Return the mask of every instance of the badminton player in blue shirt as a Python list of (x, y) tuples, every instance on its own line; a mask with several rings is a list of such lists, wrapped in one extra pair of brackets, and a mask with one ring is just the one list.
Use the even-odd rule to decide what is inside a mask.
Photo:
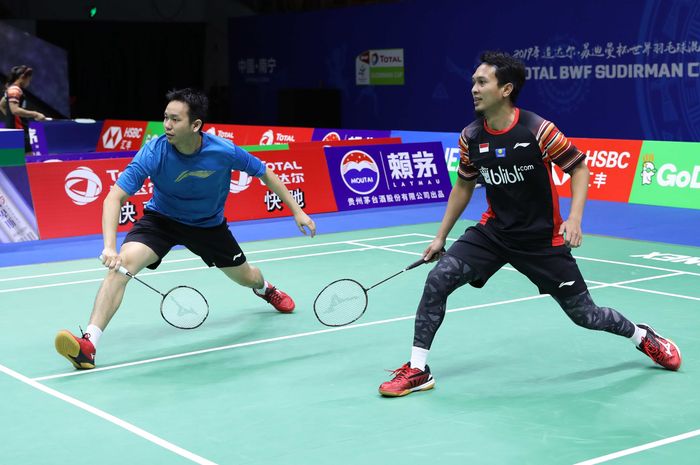
[[(257, 158), (229, 141), (201, 131), (208, 107), (208, 98), (202, 93), (191, 88), (169, 91), (164, 116), (165, 134), (143, 146), (118, 179), (104, 201), (102, 222), (104, 246), (102, 257), (104, 265), (110, 269), (97, 294), (88, 326), (79, 338), (67, 330), (58, 331), (55, 341), (56, 350), (78, 369), (90, 369), (95, 367), (95, 349), (104, 330), (119, 307), (129, 278), (115, 271), (122, 265), (134, 275), (146, 267), (154, 270), (173, 246), (180, 244), (199, 256), (210, 267), (216, 266), (234, 282), (253, 289), (255, 294), (268, 302), (279, 312), (288, 313), (294, 310), (295, 304), (291, 297), (266, 281), (258, 268), (249, 264), (244, 253), (228, 228), (224, 214), (224, 205), (229, 193), (231, 170), (238, 170), (258, 178), (288, 206), (300, 231), (313, 237), (316, 231), (315, 223), (301, 208), (278, 177)], [(146, 204), (144, 214), (130, 230), (117, 253), (116, 237), (121, 208), (128, 198), (141, 188), (148, 176), (153, 184), (153, 198)]]

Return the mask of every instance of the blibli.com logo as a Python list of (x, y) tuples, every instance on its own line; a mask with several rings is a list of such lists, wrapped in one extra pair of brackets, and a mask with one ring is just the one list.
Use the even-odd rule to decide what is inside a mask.
[(99, 177), (89, 167), (79, 167), (68, 174), (65, 179), (65, 191), (69, 198), (77, 205), (82, 206), (97, 200), (102, 190), (102, 183)]
[(505, 169), (499, 166), (497, 170), (489, 169), (483, 167), (479, 170), (483, 177), (485, 182), (490, 185), (513, 184), (524, 181), (523, 171), (530, 171), (534, 169), (534, 165), (525, 165), (523, 166), (513, 166), (509, 169)]
[(372, 193), (378, 186), (380, 177), (378, 165), (372, 157), (365, 152), (358, 150), (354, 150), (347, 153), (342, 159), (340, 163), (340, 168), (341, 176), (348, 189), (357, 194), (364, 195)]

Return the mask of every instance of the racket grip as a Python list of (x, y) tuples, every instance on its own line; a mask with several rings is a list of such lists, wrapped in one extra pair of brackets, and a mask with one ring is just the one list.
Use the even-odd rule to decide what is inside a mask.
[[(405, 267), (405, 271), (411, 270), (417, 267), (426, 263), (431, 262), (435, 260), (434, 258), (428, 261), (426, 261), (422, 258), (417, 261), (413, 263), (406, 268)], [(439, 251), (440, 256), (445, 253), (445, 248), (443, 247), (440, 252)]]
[[(132, 277), (131, 273), (123, 266), (120, 266), (117, 270), (118, 272), (127, 276)], [(100, 261), (103, 261), (103, 255), (101, 255), (98, 257)]]
[(417, 267), (426, 263), (428, 262), (422, 258), (417, 261), (411, 264), (405, 269), (406, 271), (411, 270)]

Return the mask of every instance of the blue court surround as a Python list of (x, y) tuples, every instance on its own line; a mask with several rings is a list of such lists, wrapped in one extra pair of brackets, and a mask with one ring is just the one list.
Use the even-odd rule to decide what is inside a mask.
[[(583, 228), (584, 234), (592, 234), (700, 247), (700, 210), (673, 208), (589, 200), (584, 215)], [(382, 208), (313, 215), (319, 235), (345, 231), (441, 221), (446, 202), (426, 205)], [(97, 257), (103, 248), (102, 235), (91, 235), (72, 238), (54, 239), (11, 244), (0, 244), (0, 266), (12, 266)], [(230, 227), (237, 240), (242, 243), (253, 241), (299, 236), (299, 231), (290, 217), (276, 219), (247, 221), (231, 223)], [(470, 204), (462, 217), (466, 219), (478, 220), (487, 207), (484, 189), (477, 189)], [(570, 198), (560, 198), (562, 215), (565, 219), (570, 206)], [(118, 239), (119, 244), (126, 233), (120, 233)], [(452, 236), (456, 236), (459, 232), (454, 230)]]

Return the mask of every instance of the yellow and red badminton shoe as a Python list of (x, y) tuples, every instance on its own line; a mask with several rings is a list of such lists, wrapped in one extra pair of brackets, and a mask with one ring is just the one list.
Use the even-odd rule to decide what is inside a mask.
[(68, 330), (62, 330), (57, 333), (55, 340), (55, 346), (58, 353), (66, 358), (73, 364), (75, 368), (84, 370), (95, 368), (95, 348), (93, 344), (90, 340), (90, 333), (82, 333), (82, 337), (79, 338), (75, 336)]
[(647, 333), (640, 344), (637, 349), (649, 356), (654, 362), (669, 370), (675, 371), (679, 369), (682, 360), (680, 351), (674, 342), (669, 339), (664, 338), (657, 333), (649, 326), (645, 324), (637, 324), (639, 328), (645, 329)]
[(412, 392), (428, 390), (434, 388), (435, 382), (427, 365), (424, 372), (417, 368), (411, 368), (410, 361), (401, 367), (391, 372), (395, 377), (390, 381), (382, 383), (379, 388), (379, 393), (384, 396), (393, 397), (397, 397), (404, 396)]
[(273, 286), (269, 285), (264, 294), (260, 294), (253, 289), (254, 294), (271, 304), (276, 310), (282, 313), (291, 313), (295, 308), (295, 304), (293, 300), (289, 295)]

